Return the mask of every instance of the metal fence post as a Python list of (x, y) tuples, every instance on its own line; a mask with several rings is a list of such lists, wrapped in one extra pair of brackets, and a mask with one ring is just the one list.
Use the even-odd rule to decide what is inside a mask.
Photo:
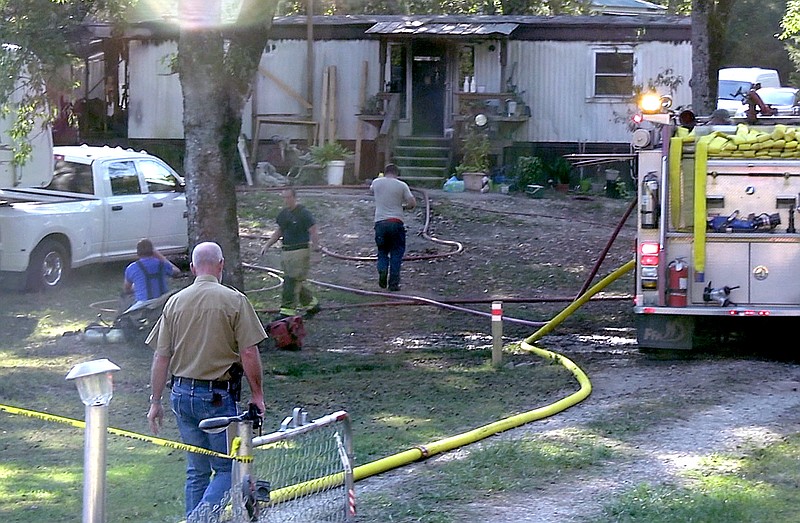
[[(250, 463), (248, 461), (236, 459), (232, 465), (231, 490), (232, 518), (234, 522), (246, 522), (250, 521), (245, 504), (246, 500), (245, 496), (250, 494), (250, 487), (249, 483), (252, 479)], [(239, 437), (239, 447), (236, 454), (241, 457), (252, 456), (253, 452), (252, 440), (253, 428), (253, 423), (250, 421), (243, 421), (231, 425), (227, 428), (230, 443), (233, 434)], [(247, 479), (248, 485), (244, 486)]]
[(492, 353), (492, 363), (493, 367), (498, 367), (502, 365), (502, 349), (503, 345), (502, 338), (503, 329), (502, 322), (502, 302), (498, 301), (492, 301), (492, 315), (491, 319), (493, 344)]

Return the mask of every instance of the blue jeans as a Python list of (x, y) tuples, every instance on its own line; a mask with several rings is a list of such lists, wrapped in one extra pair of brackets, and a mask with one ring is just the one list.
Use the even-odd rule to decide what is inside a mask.
[(400, 282), (400, 269), (406, 246), (406, 234), (404, 224), (396, 221), (382, 220), (375, 223), (375, 240), (378, 252), (377, 261), (377, 269), (379, 274), (388, 271), (388, 285), (390, 289), (398, 287)]
[[(221, 416), (233, 416), (239, 414), (236, 403), (227, 391), (205, 387), (184, 385), (175, 383), (170, 396), (172, 409), (176, 416), (178, 427), (182, 441), (186, 444), (228, 454), (226, 431), (216, 434), (209, 434), (198, 428), (200, 421), (207, 418)], [(216, 511), (223, 507), (218, 507), (230, 490), (232, 461), (229, 459), (188, 452), (185, 491), (185, 503), (187, 517), (197, 506), (202, 505)]]

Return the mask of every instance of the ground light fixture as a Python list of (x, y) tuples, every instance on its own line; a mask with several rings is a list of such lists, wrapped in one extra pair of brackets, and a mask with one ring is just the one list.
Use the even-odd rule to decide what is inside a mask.
[(81, 400), (85, 406), (84, 484), (82, 519), (82, 523), (105, 523), (105, 489), (108, 406), (113, 396), (113, 385), (112, 374), (120, 369), (117, 365), (107, 359), (100, 359), (82, 363), (73, 367), (66, 376), (66, 380), (75, 380)]

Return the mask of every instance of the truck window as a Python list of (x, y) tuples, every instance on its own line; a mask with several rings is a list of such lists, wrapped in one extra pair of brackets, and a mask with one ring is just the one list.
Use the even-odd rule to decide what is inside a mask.
[(119, 161), (109, 163), (107, 167), (113, 195), (123, 195), (140, 194), (141, 190), (139, 182), (139, 178), (133, 161)]
[(742, 100), (747, 93), (752, 88), (753, 84), (748, 81), (720, 80), (718, 83), (718, 99), (729, 100)]
[(168, 192), (175, 192), (178, 183), (175, 177), (166, 167), (159, 163), (151, 160), (143, 160), (139, 162), (139, 168), (144, 176), (148, 189), (149, 193)]
[(93, 179), (92, 169), (90, 165), (67, 161), (62, 158), (56, 158), (54, 165), (54, 171), (52, 179), (45, 188), (49, 190), (87, 194), (94, 194)]

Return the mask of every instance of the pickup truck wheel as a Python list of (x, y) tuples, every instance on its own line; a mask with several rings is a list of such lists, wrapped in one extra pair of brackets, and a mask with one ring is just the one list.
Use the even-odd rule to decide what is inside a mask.
[(66, 248), (60, 242), (53, 240), (43, 240), (33, 251), (27, 273), (27, 289), (33, 291), (52, 289), (62, 285), (69, 272), (70, 263)]

